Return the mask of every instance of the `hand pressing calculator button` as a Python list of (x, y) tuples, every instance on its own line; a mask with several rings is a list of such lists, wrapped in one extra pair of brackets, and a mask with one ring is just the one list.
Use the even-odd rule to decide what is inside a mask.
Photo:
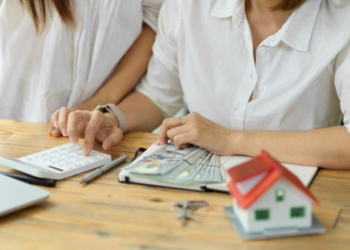
[(101, 166), (111, 162), (111, 155), (106, 154), (93, 150), (91, 152), (89, 156), (82, 156), (82, 147), (71, 143), (69, 143), (17, 159), (0, 157), (0, 164), (2, 164), (17, 170), (39, 178), (46, 178), (59, 180), (84, 172)]

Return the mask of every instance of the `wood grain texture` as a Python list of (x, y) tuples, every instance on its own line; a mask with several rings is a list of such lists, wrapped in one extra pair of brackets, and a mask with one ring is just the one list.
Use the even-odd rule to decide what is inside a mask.
[[(231, 205), (233, 199), (226, 193), (205, 193), (164, 188), (131, 184), (121, 184), (117, 180), (121, 167), (117, 167), (82, 188), (78, 183), (86, 173), (81, 174), (58, 182), (56, 188), (43, 188), (50, 192), (50, 197), (47, 201), (4, 217), (0, 218), (0, 249), (100, 249), (152, 249), (173, 250), (192, 249), (196, 250), (215, 249), (349, 249), (350, 241), (350, 175), (348, 171), (340, 171), (320, 170), (311, 186), (311, 191), (320, 201), (322, 205), (314, 207), (314, 213), (327, 228), (327, 233), (320, 235), (253, 241), (243, 241), (239, 238), (225, 214), (223, 208)], [(67, 138), (54, 138), (48, 135), (46, 124), (25, 123), (5, 120), (0, 120), (0, 156), (19, 157), (70, 142)], [(123, 154), (127, 155), (129, 162), (139, 147), (149, 147), (156, 139), (157, 135), (146, 133), (133, 133), (125, 135), (123, 140), (116, 147), (106, 152), (112, 155), (113, 159)], [(210, 207), (195, 212), (201, 219), (197, 222), (191, 221), (184, 228), (171, 211), (171, 204), (184, 199), (203, 199), (209, 201)], [(17, 172), (6, 167), (0, 165), (0, 171)], [(100, 144), (96, 143), (94, 150), (103, 151)]]

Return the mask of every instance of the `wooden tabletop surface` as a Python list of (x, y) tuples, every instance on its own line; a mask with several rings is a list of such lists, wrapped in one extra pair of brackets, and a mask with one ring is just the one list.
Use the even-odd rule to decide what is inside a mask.
[[(232, 199), (228, 194), (212, 192), (206, 193), (140, 185), (119, 183), (117, 179), (121, 167), (117, 167), (82, 188), (78, 183), (86, 173), (80, 174), (58, 182), (55, 188), (40, 187), (50, 192), (50, 198), (42, 203), (0, 218), (0, 249), (51, 249), (150, 249), (169, 250), (196, 249), (200, 250), (211, 249), (350, 249), (350, 171), (320, 170), (309, 188), (320, 201), (320, 206), (314, 206), (313, 211), (316, 216), (327, 229), (326, 234), (264, 240), (250, 241), (241, 240), (233, 228), (224, 211), (224, 207), (232, 205)], [(0, 156), (17, 158), (70, 142), (67, 138), (53, 138), (47, 134), (47, 125), (43, 124), (26, 123), (0, 119)], [(113, 159), (123, 154), (127, 155), (129, 163), (138, 147), (149, 147), (155, 140), (157, 135), (148, 133), (133, 133), (125, 135), (123, 140), (115, 147), (105, 153), (111, 154)], [(190, 221), (187, 226), (182, 226), (170, 210), (173, 203), (184, 199), (193, 200), (207, 200), (210, 207), (194, 212), (201, 219), (197, 221)], [(0, 171), (17, 173), (16, 171), (4, 166), (0, 165)], [(100, 144), (96, 144), (94, 150), (103, 151)], [(82, 139), (78, 142), (82, 146)]]

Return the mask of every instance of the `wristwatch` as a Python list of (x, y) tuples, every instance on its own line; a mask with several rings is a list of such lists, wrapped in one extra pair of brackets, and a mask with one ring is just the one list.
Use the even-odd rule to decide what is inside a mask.
[(94, 109), (94, 110), (98, 110), (102, 112), (103, 113), (108, 113), (106, 112), (112, 113), (118, 122), (118, 126), (120, 130), (121, 129), (123, 133), (126, 131), (127, 125), (125, 116), (123, 114), (116, 105), (112, 104), (98, 104)]
[(108, 112), (106, 108), (106, 103), (100, 103), (102, 104), (98, 104), (94, 109), (94, 110), (98, 110), (102, 112), (103, 113), (104, 113)]

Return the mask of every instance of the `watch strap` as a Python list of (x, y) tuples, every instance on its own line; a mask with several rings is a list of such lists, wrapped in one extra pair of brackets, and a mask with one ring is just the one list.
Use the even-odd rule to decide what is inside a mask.
[(118, 126), (122, 131), (124, 133), (126, 131), (127, 125), (126, 119), (122, 112), (119, 109), (116, 105), (112, 104), (107, 104), (104, 106), (106, 109), (106, 110), (114, 115), (118, 122)]

